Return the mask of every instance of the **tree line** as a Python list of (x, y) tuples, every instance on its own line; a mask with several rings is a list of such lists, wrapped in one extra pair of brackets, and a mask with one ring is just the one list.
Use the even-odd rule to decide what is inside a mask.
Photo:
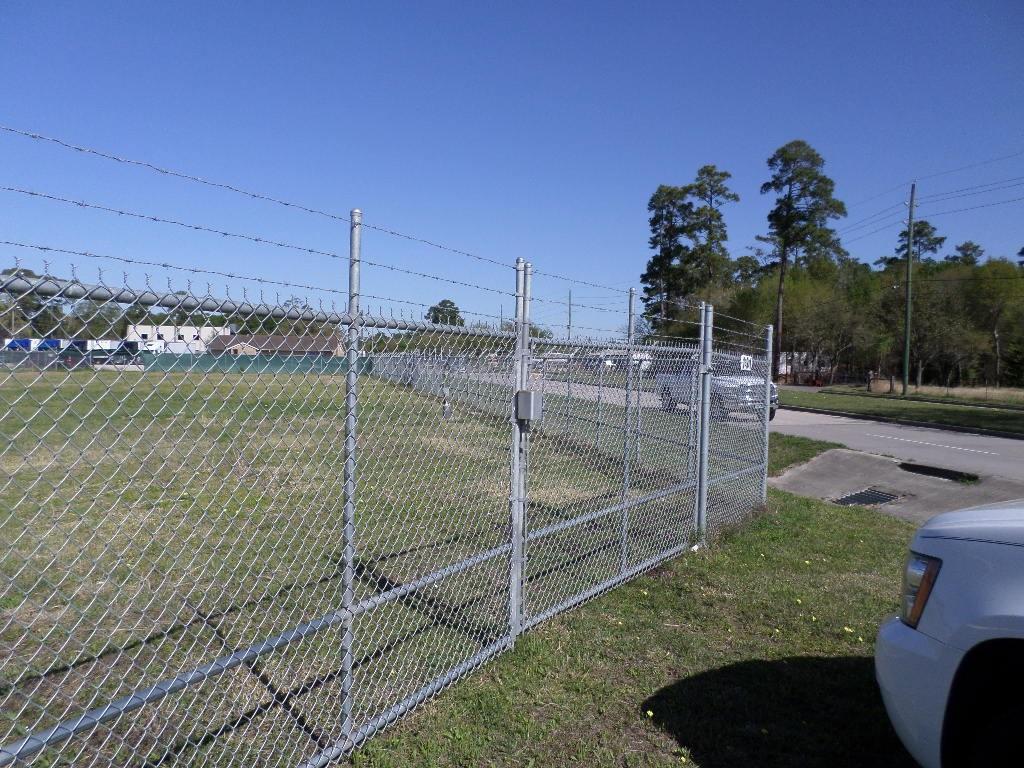
[(779, 148), (767, 160), (767, 177), (759, 191), (775, 198), (763, 232), (750, 252), (734, 257), (729, 253), (725, 209), (740, 198), (729, 186), (730, 173), (711, 164), (700, 167), (693, 182), (682, 186), (660, 185), (648, 201), (651, 256), (641, 277), (645, 320), (657, 334), (693, 335), (685, 321), (687, 306), (698, 299), (710, 301), (730, 316), (761, 325), (773, 325), (772, 371), (786, 370), (793, 376), (832, 382), (839, 378), (862, 380), (869, 374), (899, 376), (902, 364), (906, 263), (913, 258), (911, 345), (911, 377), (919, 384), (967, 385), (975, 384), (1024, 386), (1024, 247), (1017, 263), (1003, 255), (990, 255), (973, 239), (952, 245), (929, 220), (915, 220), (912, 238), (905, 225), (889, 252), (870, 260), (848, 251), (834, 225), (848, 214), (844, 203), (835, 196), (835, 182), (824, 172), (825, 159), (805, 141), (795, 140)]

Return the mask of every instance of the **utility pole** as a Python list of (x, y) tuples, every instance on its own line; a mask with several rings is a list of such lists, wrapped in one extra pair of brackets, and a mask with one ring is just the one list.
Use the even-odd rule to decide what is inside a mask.
[(567, 335), (567, 339), (571, 340), (572, 324), (572, 292), (569, 288), (568, 295), (568, 314)]
[(916, 192), (916, 182), (911, 184), (907, 236), (907, 252), (905, 286), (905, 316), (902, 384), (902, 397), (908, 396), (910, 364), (912, 298), (913, 237), (914, 233), (914, 212)]

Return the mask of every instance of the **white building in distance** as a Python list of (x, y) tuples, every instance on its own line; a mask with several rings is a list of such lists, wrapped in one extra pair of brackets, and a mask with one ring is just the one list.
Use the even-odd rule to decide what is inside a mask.
[(211, 341), (219, 336), (231, 334), (231, 329), (227, 326), (152, 325), (140, 324), (130, 324), (127, 329), (125, 341), (137, 343), (139, 350), (157, 353), (196, 354), (205, 354)]

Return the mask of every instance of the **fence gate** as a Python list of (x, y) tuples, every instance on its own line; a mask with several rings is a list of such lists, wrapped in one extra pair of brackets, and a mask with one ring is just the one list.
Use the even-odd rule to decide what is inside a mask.
[(763, 500), (766, 467), (769, 341), (761, 329), (715, 322), (710, 306), (686, 307), (678, 338), (637, 332), (631, 292), (625, 333), (599, 340), (542, 336), (531, 319), (533, 279), (529, 264), (517, 263), (513, 321), (464, 324), (376, 314), (360, 307), (360, 216), (353, 211), (348, 303), (340, 308), (220, 298), (187, 287), (164, 291), (7, 271), (0, 278), (6, 325), (29, 334), (58, 301), (116, 328), (156, 310), (174, 313), (179, 324), (246, 328), (193, 354), (140, 354), (118, 365), (81, 358), (45, 363), (14, 350), (0, 362), (4, 478), (0, 499), (0, 763), (90, 766), (326, 766), (513, 643), (520, 633), (739, 523)]

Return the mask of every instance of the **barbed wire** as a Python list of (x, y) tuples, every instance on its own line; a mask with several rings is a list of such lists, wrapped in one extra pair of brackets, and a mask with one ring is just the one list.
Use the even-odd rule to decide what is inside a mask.
[(0, 240), (0, 245), (75, 256), (93, 259), (108, 260), (131, 265), (154, 267), (196, 274), (211, 275), (229, 279), (250, 281), (262, 284), (268, 284), (338, 295), (348, 296), (348, 292), (336, 289), (318, 287), (305, 284), (283, 281), (203, 268), (182, 266), (169, 263), (78, 250), (7, 240)]
[[(420, 308), (430, 310), (434, 305), (403, 299), (399, 299), (360, 292), (359, 296), (360, 300), (364, 299), (371, 299), (391, 303), (396, 303), (419, 307)], [(513, 321), (515, 317), (507, 317), (468, 310), (458, 306), (458, 313), (461, 315), (470, 315), (476, 317), (482, 317), (502, 321)]]
[(543, 298), (532, 296), (531, 301), (568, 307), (570, 306), (575, 309), (590, 309), (590, 310), (616, 314), (624, 314), (625, 310), (601, 307), (573, 302), (571, 304), (567, 301)]
[(99, 150), (74, 144), (61, 139), (0, 124), (0, 131), (22, 136), (38, 141), (49, 142), (67, 149), (123, 164), (146, 168), (158, 173), (233, 192), (253, 199), (269, 202), (338, 221), (351, 223), (349, 218), (318, 209), (244, 189), (231, 184), (211, 180), (144, 161), (123, 157)]
[[(337, 253), (246, 234), (227, 231), (167, 218), (120, 209), (16, 187), (0, 186), (0, 190), (7, 191), (98, 210), (154, 222), (163, 223), (261, 244), (293, 250), (335, 259), (348, 258)], [(421, 272), (362, 258), (360, 263), (380, 268), (476, 289), (498, 293), (502, 295), (514, 296), (514, 293), (486, 287), (467, 282)]]
[[(236, 193), (257, 200), (268, 202), (346, 223), (351, 223), (351, 218), (313, 207), (245, 189), (232, 184), (216, 181), (180, 171), (160, 166), (149, 162), (125, 157), (76, 144), (57, 138), (0, 124), (0, 130), (12, 134), (43, 142), (49, 142), (67, 149), (124, 164), (145, 168), (161, 174)], [(448, 246), (416, 236), (407, 234), (391, 228), (364, 221), (361, 226), (381, 233), (419, 243), (448, 252), (505, 268), (514, 269), (514, 265)]]
[(514, 297), (516, 293), (468, 282), (417, 271), (405, 268), (373, 261), (361, 257), (359, 263), (362, 265), (367, 265), (384, 269), (395, 272), (460, 286), (506, 296)]
[(362, 227), (395, 237), (422, 244), (451, 253), (468, 257), (478, 261), (514, 270), (516, 266), (512, 264), (493, 259), (445, 245), (416, 236), (406, 234), (389, 228), (368, 223), (363, 219)]
[(544, 271), (535, 269), (534, 274), (548, 277), (568, 282), (604, 290), (615, 292), (628, 294), (630, 290), (621, 288), (604, 285), (575, 278), (571, 278), (566, 276), (544, 270)]
[(240, 239), (260, 244), (279, 247), (337, 259), (346, 258), (336, 252), (326, 251), (248, 234), (232, 232), (148, 214), (125, 210), (37, 191), (18, 187), (0, 186), (0, 190), (101, 211), (152, 222), (174, 225), (183, 228), (215, 234), (225, 237)]

